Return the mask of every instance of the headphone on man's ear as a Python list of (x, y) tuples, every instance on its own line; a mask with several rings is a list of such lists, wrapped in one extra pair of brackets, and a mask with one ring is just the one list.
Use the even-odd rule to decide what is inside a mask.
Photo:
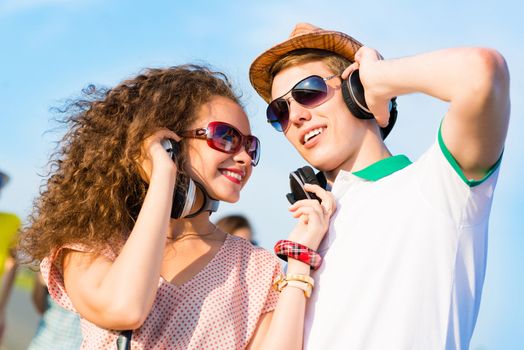
[[(171, 214), (171, 218), (175, 219), (182, 218), (191, 218), (199, 214), (204, 211), (215, 212), (217, 211), (219, 205), (219, 201), (209, 196), (204, 186), (178, 171), (177, 174), (176, 185), (173, 196), (173, 200)], [(176, 158), (176, 155), (180, 149), (179, 143), (171, 139), (164, 139), (161, 143), (164, 148), (169, 154), (174, 162)], [(197, 191), (200, 190), (203, 196), (203, 203), (201, 207), (193, 213), (190, 213), (197, 199)]]
[[(357, 70), (351, 72), (348, 78), (342, 81), (342, 92), (343, 98), (350, 112), (356, 117), (360, 119), (374, 119), (374, 115), (369, 110), (365, 100), (364, 89), (359, 77), (359, 71)], [(386, 127), (382, 128), (381, 129), (382, 140), (386, 138), (392, 129), (396, 121), (398, 112), (397, 109), (396, 96), (390, 100), (389, 109), (390, 114), (389, 123)]]

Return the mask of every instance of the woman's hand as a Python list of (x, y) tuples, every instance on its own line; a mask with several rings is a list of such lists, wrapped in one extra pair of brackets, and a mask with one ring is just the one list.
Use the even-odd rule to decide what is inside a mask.
[(317, 197), (321, 199), (321, 204), (316, 200), (300, 200), (293, 204), (289, 209), (294, 217), (300, 220), (289, 236), (289, 240), (302, 244), (314, 250), (317, 249), (329, 227), (329, 220), (336, 209), (336, 203), (333, 195), (319, 186), (306, 183), (304, 187), (306, 191), (314, 193)]
[(145, 139), (144, 140), (141, 147), (141, 155), (138, 161), (142, 170), (141, 175), (144, 180), (149, 183), (152, 175), (154, 171), (163, 170), (172, 171), (174, 176), (177, 170), (175, 162), (173, 162), (168, 153), (161, 144), (162, 140), (167, 139), (172, 139), (178, 142), (182, 139), (177, 134), (167, 129), (160, 129)]

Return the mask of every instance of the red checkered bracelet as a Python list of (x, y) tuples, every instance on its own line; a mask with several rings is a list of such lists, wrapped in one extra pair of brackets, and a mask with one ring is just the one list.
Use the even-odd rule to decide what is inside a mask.
[(312, 270), (316, 270), (321, 264), (322, 259), (320, 255), (315, 251), (301, 244), (292, 241), (286, 240), (279, 240), (274, 247), (274, 251), (277, 256), (282, 259), (286, 261), (288, 257), (298, 260), (310, 266)]

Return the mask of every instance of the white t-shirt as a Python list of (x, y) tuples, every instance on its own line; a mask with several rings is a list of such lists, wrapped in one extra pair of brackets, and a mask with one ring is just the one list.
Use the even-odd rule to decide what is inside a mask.
[(439, 133), (439, 139), (418, 161), (411, 163), (404, 155), (385, 159), (357, 173), (339, 172), (332, 190), (337, 200), (337, 211), (334, 215), (327, 235), (318, 250), (324, 259), (320, 269), (314, 273), (315, 287), (307, 306), (305, 329), (305, 348), (310, 350), (357, 349), (467, 349), (477, 318), (486, 265), (487, 235), (489, 214), (498, 173), (499, 161), (482, 181), (468, 181), (445, 146)]

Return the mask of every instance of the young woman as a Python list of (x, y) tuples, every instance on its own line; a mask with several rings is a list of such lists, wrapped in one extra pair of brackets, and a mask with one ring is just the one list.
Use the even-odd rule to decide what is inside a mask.
[[(108, 91), (99, 91), (91, 86), (86, 92), (88, 98), (71, 103), (66, 120), (70, 128), (63, 140), (54, 163), (54, 171), (38, 201), (30, 225), (23, 234), (21, 246), (35, 261), (39, 261), (51, 295), (61, 305), (82, 315), (83, 348), (114, 349), (123, 330), (132, 330), (131, 349), (184, 349), (301, 348), (305, 299), (310, 267), (300, 260), (289, 259), (288, 271), (307, 281), (279, 285), (282, 292), (277, 306), (278, 295), (271, 287), (281, 267), (272, 254), (218, 229), (208, 218), (219, 201), (236, 202), (259, 158), (261, 144), (251, 133), (247, 117), (225, 76), (199, 66), (181, 66), (165, 69), (150, 69)], [(324, 201), (301, 201), (290, 208), (294, 216), (301, 219), (289, 237), (297, 242), (315, 249), (326, 231), (329, 218), (334, 209), (333, 198), (317, 186), (307, 186)]]

